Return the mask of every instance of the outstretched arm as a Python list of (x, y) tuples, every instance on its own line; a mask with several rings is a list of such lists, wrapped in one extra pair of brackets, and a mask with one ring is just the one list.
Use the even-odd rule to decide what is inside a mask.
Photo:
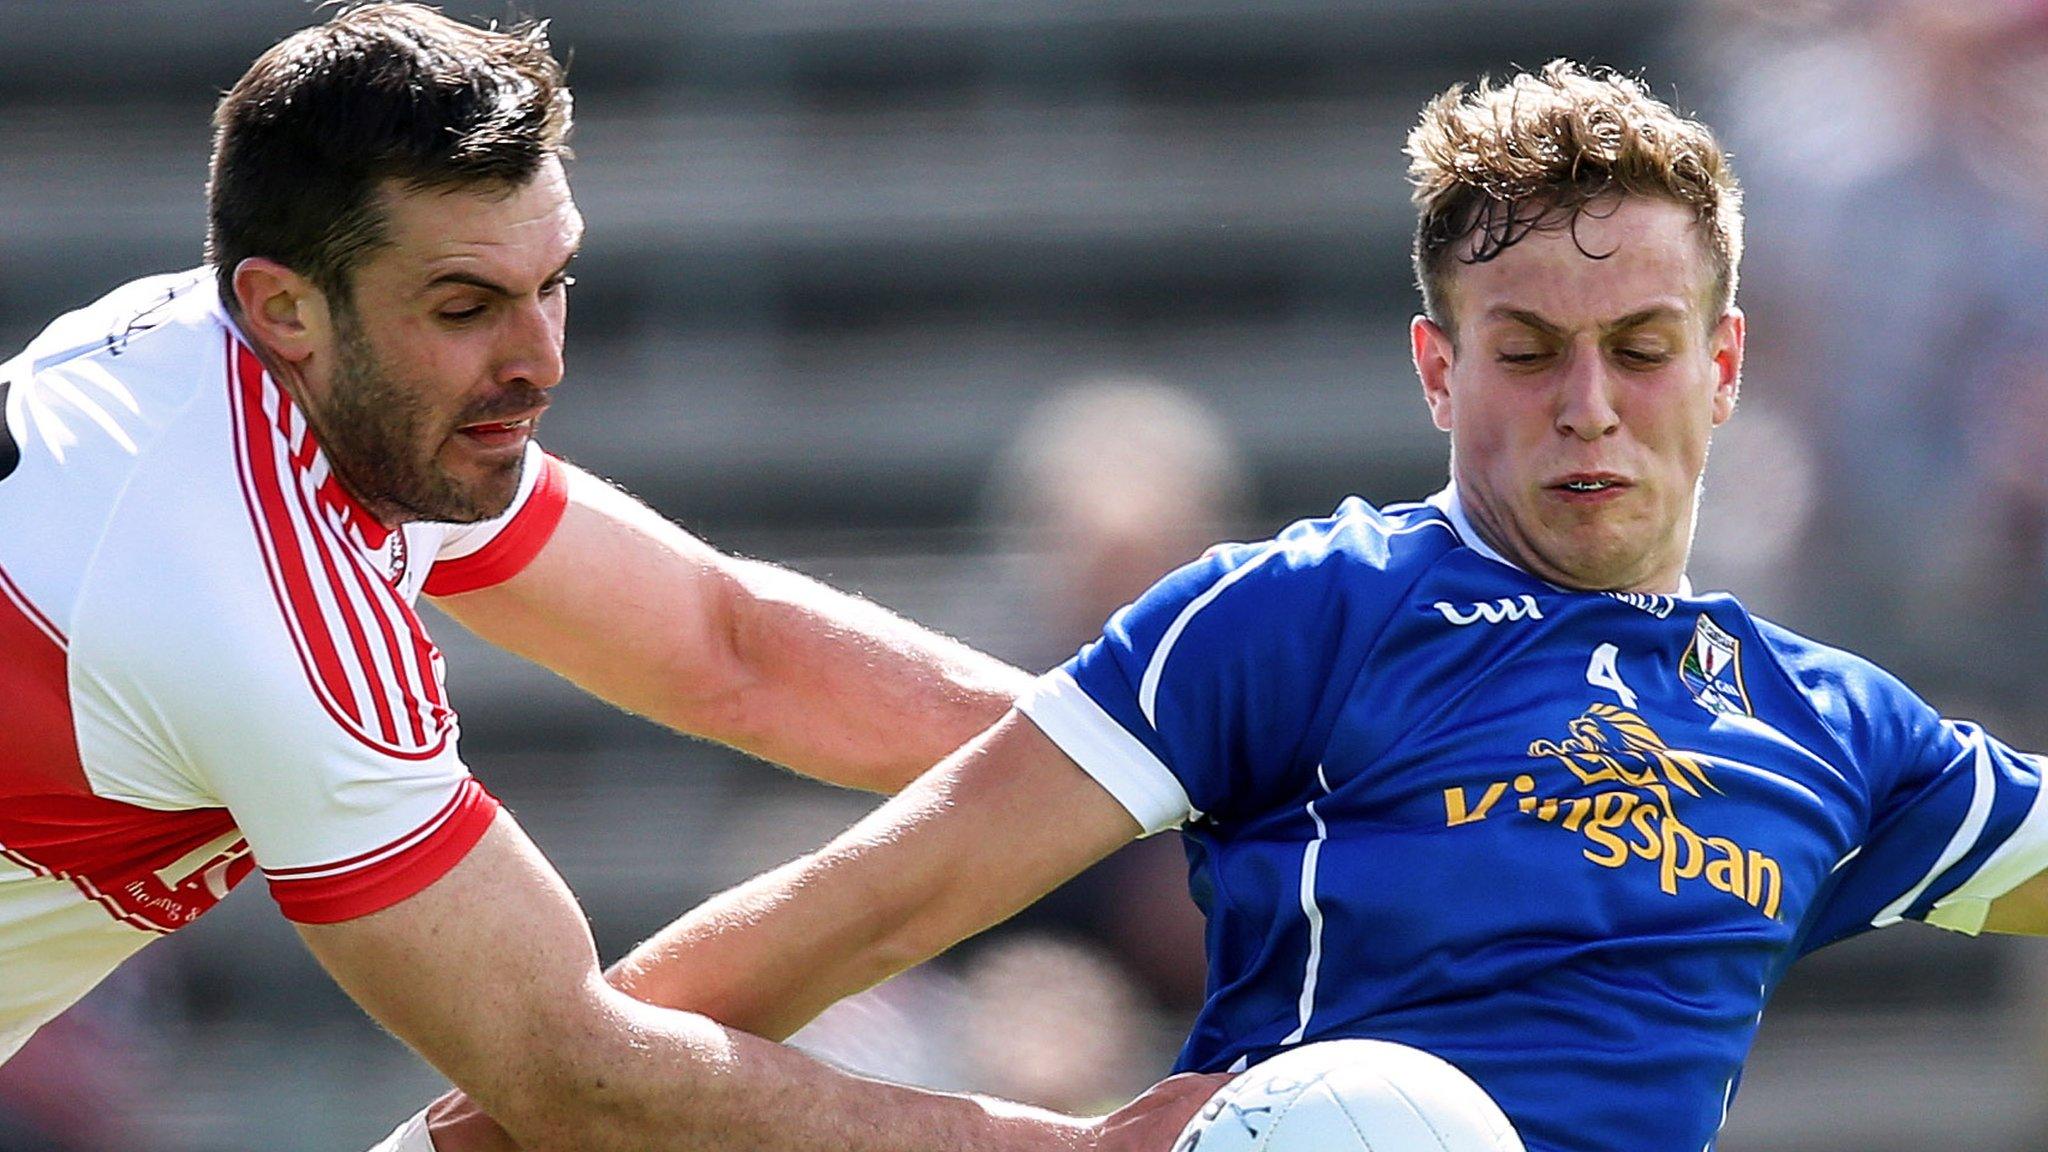
[(620, 489), (566, 464), (569, 506), (550, 540), (525, 569), (501, 584), (437, 600), (437, 604), (483, 638), (555, 671), (600, 697), (679, 731), (709, 737), (826, 781), (890, 793), (997, 719), (1029, 681), (1022, 673), (872, 604), (776, 566), (726, 555), (688, 534)]
[(1021, 714), (1014, 713), (820, 850), (714, 897), (637, 947), (611, 973), (615, 985), (650, 1003), (698, 1011), (736, 1027), (779, 1039), (792, 1033), (837, 1000), (878, 983), (1013, 915), (1136, 836), (1141, 829), (1124, 808)]
[(300, 927), (312, 951), (356, 1001), (491, 1111), (521, 1146), (532, 1149), (830, 1152), (1081, 1152), (1091, 1147), (1092, 1125), (989, 1100), (916, 1091), (841, 1074), (796, 1052), (695, 1015), (657, 1008), (623, 995), (601, 978), (586, 926), (565, 886), (508, 815), (504, 814), (462, 862), (423, 892), (382, 911), (340, 924)]
[[(647, 1002), (692, 1011), (770, 1037), (786, 1037), (832, 1003), (901, 971), (1008, 917), (1135, 836), (1140, 828), (1125, 810), (1025, 718), (1015, 712), (824, 848), (715, 897), (639, 946), (608, 975), (614, 985)], [(1214, 1084), (1183, 1081), (1121, 1113), (1106, 1127), (1104, 1148), (1163, 1151)], [(432, 1126), (438, 1152), (497, 1152), (511, 1146), (489, 1119), (457, 1097), (436, 1105)]]

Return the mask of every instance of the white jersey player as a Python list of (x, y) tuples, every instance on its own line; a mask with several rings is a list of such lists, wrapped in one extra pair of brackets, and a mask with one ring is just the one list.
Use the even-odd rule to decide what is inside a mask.
[(220, 308), (210, 269), (141, 280), (57, 321), (0, 371), (8, 449), (0, 495), (0, 720), (10, 745), (0, 764), (0, 1057), (145, 943), (191, 922), (259, 866), (285, 915), (308, 924), (342, 921), (382, 909), (438, 879), (488, 828), (497, 804), (462, 766), (439, 654), (412, 609), (421, 592), (444, 596), (501, 583), (535, 557), (563, 516), (568, 492), (562, 466), (530, 444), (517, 495), (507, 512), (485, 523), (380, 525), (338, 484), (303, 415)]

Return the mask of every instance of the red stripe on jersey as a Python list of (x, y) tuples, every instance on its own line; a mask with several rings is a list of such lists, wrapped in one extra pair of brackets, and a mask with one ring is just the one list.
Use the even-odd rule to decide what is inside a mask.
[[(336, 522), (322, 518), (326, 505), (302, 483), (291, 487), (309, 523), (333, 525), (334, 531), (313, 533), (328, 572), (333, 575), (337, 565), (348, 572), (351, 584), (378, 628), (391, 672), (398, 677), (405, 718), (415, 747), (427, 742), (427, 731), (452, 725), (454, 715), (447, 707), (441, 680), (435, 669), (435, 650), (415, 613), (393, 584), (377, 571)], [(344, 502), (335, 514), (360, 533), (375, 523), (341, 488), (330, 474), (319, 486), (318, 492), (335, 491)], [(376, 666), (366, 643), (358, 643), (366, 669), (374, 675)], [(360, 635), (355, 615), (348, 614), (351, 636)], [(378, 699), (380, 720), (388, 715), (383, 696)], [(380, 544), (390, 533), (379, 524)], [(333, 586), (339, 591), (342, 581), (335, 575)], [(397, 739), (387, 726), (387, 738)]]
[[(382, 577), (364, 571), (361, 564), (347, 564), (348, 570), (358, 593), (369, 603), (376, 604), (377, 589), (374, 585), (383, 583)], [(368, 614), (375, 623), (385, 652), (394, 656), (401, 651), (401, 641), (394, 633), (392, 622), (383, 612), (373, 611)], [(415, 746), (424, 743), (426, 730), (418, 709), (408, 707), (402, 718), (407, 724), (411, 743)], [(379, 693), (379, 716), (392, 740), (398, 738), (392, 730), (389, 705)], [(416, 698), (418, 678), (416, 674), (411, 681), (402, 686), (407, 689), (404, 699), (409, 703)], [(402, 674), (402, 670), (394, 659), (393, 670)], [(347, 541), (338, 541), (341, 547), (349, 547)]]
[[(274, 424), (285, 445), (292, 469), (280, 475), (281, 486), (301, 511), (329, 589), (333, 594), (364, 680), (374, 685), (378, 679), (375, 655), (359, 613), (351, 610), (343, 585), (342, 571), (348, 572), (382, 635), (385, 653), (394, 655), (400, 650), (388, 619), (380, 611), (376, 592), (367, 584), (358, 553), (344, 534), (321, 533), (318, 526), (329, 522), (326, 514), (330, 508), (345, 521), (353, 517), (368, 522), (342, 490), (337, 478), (329, 474), (319, 486), (319, 496), (309, 496), (301, 479), (317, 461), (317, 444), (308, 423), (281, 389), (274, 390), (278, 410)], [(379, 736), (384, 743), (394, 745), (404, 742), (389, 694), (372, 689), (367, 693), (377, 719)], [(407, 709), (410, 746), (416, 747), (425, 742), (425, 729), (414, 711)], [(416, 685), (401, 685), (402, 689), (416, 690)], [(341, 691), (352, 687), (344, 681)]]
[[(371, 548), (381, 547), (391, 533), (350, 496), (330, 470), (322, 466), (318, 485), (311, 485), (309, 476), (293, 475), (288, 479), (307, 482), (285, 484), (309, 525), (333, 526), (334, 532), (311, 531), (333, 589), (342, 588), (336, 568), (345, 569), (380, 633), (391, 672), (399, 676), (405, 719), (415, 747), (427, 743), (429, 729), (437, 730), (453, 723), (436, 667), (437, 653), (408, 602), (355, 545), (346, 529), (352, 529)], [(281, 389), (274, 390), (279, 412), (278, 428), (289, 444), (297, 436), (297, 449), (290, 455), (299, 473), (311, 473), (318, 459), (317, 443), (303, 415)], [(369, 678), (375, 680), (377, 665), (354, 612), (344, 612), (344, 618)], [(395, 742), (403, 738), (391, 728), (388, 698), (372, 693), (386, 738)]]
[(427, 728), (453, 725), (454, 715), (443, 696), (438, 651), (427, 639), (424, 625), (402, 597), (394, 597), (403, 617), (403, 635), (394, 641), (401, 644), (409, 643), (408, 653), (414, 680), (424, 686), (424, 691), (411, 699), (417, 706), (407, 714), (421, 741)]
[(79, 787), (83, 780), (70, 704), (64, 640), (57, 630), (0, 569), (0, 734), (0, 789), (12, 790), (29, 780), (50, 786)]
[(473, 777), (465, 779), (444, 807), (420, 826), (379, 849), (326, 865), (264, 871), (273, 895), (284, 915), (295, 922), (321, 924), (351, 920), (393, 906), (431, 885), (463, 859), (487, 831), (500, 805)]
[(434, 564), (422, 589), (426, 595), (445, 596), (481, 589), (503, 582), (524, 569), (551, 539), (565, 512), (568, 498), (567, 479), (560, 463), (551, 456), (542, 456), (542, 471), (524, 505), (489, 543), (472, 555)]
[(309, 424), (302, 424), (295, 405), (280, 402), (277, 419), (277, 427), (283, 438), (289, 457), (296, 468), (302, 470), (311, 469), (317, 456), (317, 444), (311, 432)]
[[(455, 724), (436, 673), (434, 649), (407, 603), (315, 501), (299, 461), (318, 462), (312, 437), (288, 395), (267, 377), (252, 350), (229, 337), (231, 406), (237, 426), (236, 446), (245, 499), (279, 607), (316, 697), (342, 728), (366, 746), (410, 761), (432, 758), (444, 748)], [(308, 447), (294, 453), (291, 440), (295, 428)], [(266, 411), (268, 398), (278, 405), (274, 419)], [(369, 700), (367, 709), (359, 698), (358, 683)]]
[[(261, 369), (252, 354), (229, 338), (228, 348), (235, 367), (229, 376), (237, 428), (236, 447), (246, 502), (250, 510), (275, 595), (308, 672), (328, 708), (352, 731), (360, 726), (360, 710), (312, 591), (310, 579), (276, 475), (275, 447), (261, 409)], [(306, 614), (294, 610), (294, 605), (312, 604), (315, 610)]]
[[(346, 540), (335, 540), (319, 530), (319, 513), (306, 498), (302, 486), (287, 483), (284, 490), (288, 498), (294, 496), (312, 537), (310, 550), (316, 558), (327, 589), (333, 598), (357, 668), (369, 684), (367, 694), (375, 714), (381, 740), (386, 744), (396, 744), (400, 738), (388, 692), (378, 690), (378, 671), (360, 613), (352, 609), (344, 584), (343, 571), (355, 575), (347, 557), (334, 554), (350, 546)], [(300, 603), (319, 616), (322, 610), (316, 599)], [(347, 691), (351, 686), (345, 681), (337, 686), (339, 691)], [(365, 588), (362, 593), (367, 597), (371, 594)], [(369, 615), (377, 616), (373, 606)]]

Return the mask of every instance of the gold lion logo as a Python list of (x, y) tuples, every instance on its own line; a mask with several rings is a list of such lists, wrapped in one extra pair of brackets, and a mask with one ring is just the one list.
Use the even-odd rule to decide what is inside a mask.
[(1652, 790), (1670, 810), (1669, 786), (1698, 798), (1701, 786), (1718, 793), (1719, 789), (1709, 780), (1698, 756), (1669, 748), (1649, 724), (1631, 711), (1606, 703), (1595, 703), (1568, 725), (1570, 735), (1562, 741), (1536, 740), (1527, 747), (1530, 757), (1555, 757), (1585, 785), (1613, 782)]

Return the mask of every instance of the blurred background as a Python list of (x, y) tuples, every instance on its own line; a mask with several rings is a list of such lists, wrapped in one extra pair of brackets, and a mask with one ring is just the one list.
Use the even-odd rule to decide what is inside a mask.
[[(1035, 669), (1061, 661), (1122, 601), (1217, 537), (1262, 535), (1356, 493), (1378, 502), (1419, 497), (1442, 485), (1445, 458), (1405, 358), (1413, 300), (1401, 141), (1423, 101), (1452, 82), (1566, 55), (1642, 73), (1657, 92), (1718, 125), (1748, 186), (1750, 362), (1741, 414), (1719, 438), (1693, 576), (1788, 624), (1878, 657), (1952, 714), (1980, 718), (2017, 744), (2048, 745), (2042, 652), (2048, 540), (2048, 5), (2038, 0), (1516, 0), (579, 0), (535, 3), (577, 86), (575, 188), (590, 229), (573, 296), (569, 382), (542, 438), (725, 547), (800, 567)], [(440, 1088), (436, 1076), (363, 1019), (314, 967), (256, 884), (193, 928), (148, 950), (0, 1072), (0, 1152), (287, 1152), (364, 1147)], [(209, 107), (261, 48), (319, 14), (282, 0), (0, 0), (0, 349), (126, 279), (199, 262)], [(1811, 957), (1780, 992), (1721, 1144), (1722, 1152), (2011, 1152), (2048, 1147), (2048, 948), (1903, 926)], [(1202, 986), (1199, 940), (1177, 845), (1163, 836), (1117, 856), (1004, 931), (829, 1013), (802, 1040), (830, 1058), (881, 1074), (1088, 1109), (1110, 1105), (1165, 1073)], [(490, 651), (440, 619), (468, 760), (549, 851), (584, 901), (607, 959), (707, 894), (820, 843), (872, 803), (653, 729)], [(450, 3), (453, 14), (503, 18), (504, 6)]]

